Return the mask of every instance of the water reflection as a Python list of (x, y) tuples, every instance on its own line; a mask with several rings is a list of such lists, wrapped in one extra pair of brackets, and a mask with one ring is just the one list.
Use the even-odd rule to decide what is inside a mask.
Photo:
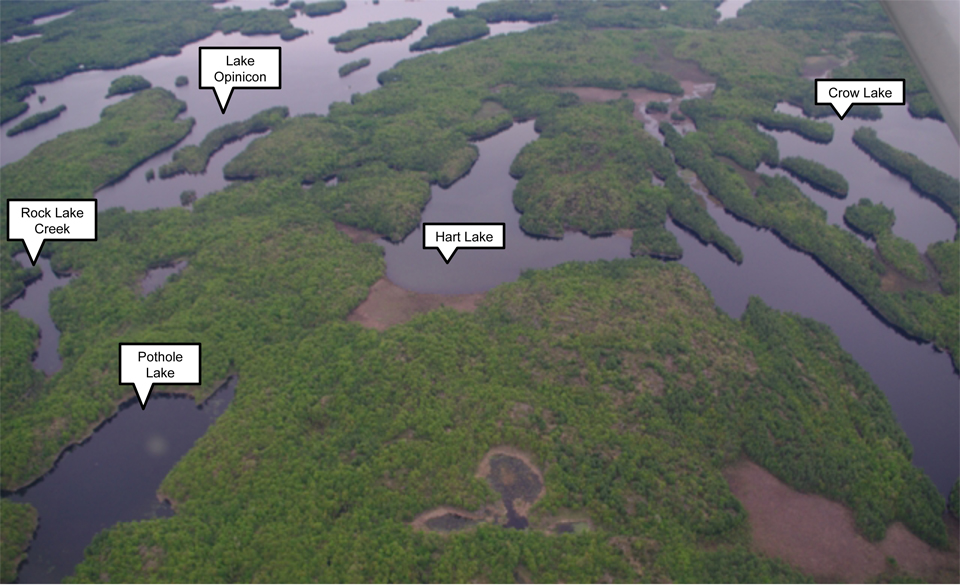
[[(49, 310), (49, 296), (51, 291), (66, 285), (73, 276), (59, 276), (53, 271), (49, 259), (41, 257), (36, 264), (42, 271), (41, 278), (28, 285), (22, 295), (11, 303), (8, 308), (37, 324), (40, 330), (40, 339), (33, 366), (50, 376), (60, 370), (62, 363), (58, 352), (60, 332), (53, 322)], [(15, 258), (23, 267), (31, 267), (27, 253), (16, 254)]]
[(39, 527), (19, 576), (21, 583), (61, 582), (83, 558), (83, 551), (95, 534), (120, 522), (168, 516), (172, 514), (170, 507), (158, 500), (157, 491), (163, 478), (226, 409), (234, 397), (237, 379), (231, 379), (199, 408), (191, 398), (160, 394), (152, 396), (146, 409), (141, 410), (136, 399), (132, 398), (120, 407), (118, 414), (104, 423), (87, 441), (66, 451), (51, 471), (35, 484), (8, 496), (11, 501), (31, 503), (39, 511)]
[(458, 251), (449, 264), (445, 263), (436, 249), (423, 250), (423, 234), (419, 227), (401, 243), (395, 244), (382, 240), (378, 241), (385, 250), (388, 278), (401, 287), (418, 292), (456, 294), (484, 291), (503, 283), (515, 281), (524, 269), (547, 268), (570, 260), (592, 260), (630, 257), (630, 239), (620, 236), (591, 238), (581, 233), (567, 232), (562, 240), (531, 237), (523, 233), (519, 226), (520, 213), (513, 207), (512, 194), (517, 181), (508, 175), (509, 167), (523, 146), (537, 137), (533, 121), (515, 125), (509, 129), (478, 144), (481, 156), (469, 174), (446, 190), (436, 186), (432, 187), (432, 198), (422, 214), (422, 222), (505, 222), (505, 250), (462, 249)]

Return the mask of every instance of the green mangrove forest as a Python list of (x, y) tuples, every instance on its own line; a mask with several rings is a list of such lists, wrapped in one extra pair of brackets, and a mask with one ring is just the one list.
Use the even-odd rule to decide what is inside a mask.
[[(827, 326), (751, 298), (741, 319), (722, 312), (695, 273), (674, 261), (684, 251), (666, 225), (668, 218), (739, 264), (745, 253), (718, 225), (687, 180), (691, 170), (726, 211), (812, 256), (900, 332), (935, 343), (960, 364), (958, 240), (933, 243), (924, 255), (892, 233), (893, 211), (863, 201), (847, 209), (846, 223), (877, 242), (877, 251), (827, 216), (789, 177), (756, 174), (761, 164), (782, 167), (802, 179), (845, 196), (847, 185), (840, 173), (803, 159), (781, 158), (775, 140), (757, 127), (790, 131), (820, 143), (833, 140), (830, 124), (774, 111), (780, 101), (798, 105), (810, 119), (821, 116), (802, 71), (806, 57), (879, 49), (848, 34), (892, 30), (877, 3), (792, 4), (752, 1), (733, 22), (716, 24), (715, 2), (665, 0), (658, 2), (499, 2), (482, 4), (429, 27), (417, 49), (461, 44), (445, 52), (419, 55), (379, 74), (380, 88), (331, 105), (328, 114), (291, 116), (283, 106), (216, 129), (159, 169), (161, 178), (204, 171), (211, 155), (228, 142), (260, 132), (222, 171), (232, 185), (183, 207), (138, 211), (110, 208), (99, 213), (97, 242), (49, 241), (43, 249), (55, 270), (75, 277), (50, 294), (50, 314), (60, 332), (61, 370), (47, 378), (30, 364), (40, 332), (35, 324), (4, 309), (0, 382), (0, 488), (14, 491), (46, 473), (63, 449), (80, 442), (134, 393), (118, 382), (117, 343), (189, 339), (202, 345), (203, 384), (180, 389), (203, 401), (230, 375), (239, 379), (234, 402), (163, 480), (159, 492), (177, 511), (172, 517), (115, 524), (95, 536), (69, 582), (401, 582), (534, 581), (813, 582), (814, 578), (752, 547), (749, 518), (721, 472), (746, 457), (792, 487), (845, 504), (863, 538), (879, 542), (895, 521), (936, 549), (951, 546), (943, 516), (947, 503), (912, 459), (912, 448), (883, 393)], [(447, 188), (469, 172), (479, 156), (476, 141), (533, 118), (540, 137), (523, 148), (510, 167), (523, 231), (556, 239), (571, 229), (595, 236), (629, 229), (633, 258), (536, 269), (485, 293), (473, 313), (442, 307), (380, 332), (347, 320), (386, 273), (383, 248), (347, 237), (344, 224), (399, 241), (417, 228), (434, 184)], [(43, 36), (4, 47), (4, 116), (37, 84), (88, 68), (116, 68), (168, 53), (215, 31), (290, 35), (289, 11), (318, 16), (346, 8), (335, 1), (256, 11), (215, 10), (204, 2), (56, 4), (72, 15), (43, 25)], [(186, 137), (194, 126), (171, 91), (151, 87), (104, 109), (96, 125), (60, 135), (0, 170), (3, 198), (86, 198)], [(413, 528), (418, 514), (443, 506), (469, 511), (495, 505), (501, 498), (476, 472), (486, 452), (503, 444), (523, 449), (542, 473), (544, 494), (529, 510), (530, 529), (513, 531), (491, 523), (447, 534)], [(682, 97), (683, 68), (692, 64), (717, 83), (710, 98), (682, 100), (679, 110), (696, 128), (683, 134), (667, 120), (659, 124), (663, 143), (645, 129), (636, 103), (627, 97), (588, 104), (569, 88), (646, 89)], [(856, 144), (956, 215), (954, 184), (860, 129)], [(1, 515), (3, 579), (13, 576), (37, 523), (36, 510), (4, 501)], [(0, 261), (5, 304), (39, 273), (14, 261), (23, 244), (4, 241)], [(183, 260), (187, 268), (144, 297), (139, 284), (149, 270)], [(2, 33), (21, 34), (45, 8), (5, 12)], [(485, 39), (491, 22), (550, 22), (529, 31)], [(881, 282), (888, 273), (928, 282), (932, 286), (891, 292)], [(568, 518), (589, 519), (584, 530), (558, 536), (542, 528)], [(136, 30), (136, 50), (92, 54), (94, 43), (129, 41)], [(386, 40), (370, 26), (339, 43)]]

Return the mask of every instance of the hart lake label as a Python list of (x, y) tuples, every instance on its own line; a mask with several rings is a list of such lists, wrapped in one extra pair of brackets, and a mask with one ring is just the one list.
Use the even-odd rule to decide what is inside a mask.
[(45, 240), (84, 241), (97, 241), (97, 199), (9, 199), (8, 204), (8, 241), (22, 240), (32, 264), (35, 265)]
[(199, 385), (201, 381), (200, 355), (201, 345), (197, 343), (119, 343), (119, 384), (134, 384), (142, 409), (144, 409), (152, 388), (156, 384), (189, 385)]
[(487, 249), (505, 249), (505, 223), (424, 223), (422, 227), (423, 239), (423, 249), (437, 249), (448, 264), (458, 249), (480, 248)]
[(852, 105), (905, 105), (905, 79), (815, 79), (815, 86), (816, 105), (831, 105), (842, 121)]
[(213, 89), (222, 114), (224, 114), (235, 89), (281, 89), (281, 47), (199, 47), (199, 89)]

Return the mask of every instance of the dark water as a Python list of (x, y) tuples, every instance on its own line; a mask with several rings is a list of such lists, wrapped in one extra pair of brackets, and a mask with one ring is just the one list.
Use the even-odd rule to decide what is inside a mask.
[(448, 189), (433, 186), (431, 199), (422, 216), (422, 222), (502, 222), (506, 224), (505, 249), (460, 249), (447, 265), (436, 249), (424, 250), (421, 229), (414, 230), (402, 243), (393, 244), (384, 240), (379, 241), (385, 250), (388, 278), (399, 286), (419, 292), (456, 294), (484, 291), (506, 282), (515, 281), (523, 270), (533, 268), (546, 268), (571, 260), (592, 260), (630, 257), (630, 239), (618, 236), (591, 239), (581, 233), (568, 233), (562, 240), (534, 238), (524, 235), (518, 224), (520, 215), (513, 206), (512, 193), (516, 182), (508, 173), (510, 165), (523, 146), (536, 138), (533, 121), (515, 125), (506, 131), (479, 143), (480, 157), (470, 173)]
[[(40, 338), (34, 362), (35, 367), (49, 376), (60, 370), (61, 360), (58, 351), (60, 333), (50, 316), (49, 307), (49, 295), (52, 290), (64, 286), (71, 280), (70, 276), (59, 277), (52, 270), (49, 259), (41, 257), (36, 264), (42, 271), (41, 278), (28, 285), (21, 297), (12, 302), (8, 308), (19, 313), (22, 317), (34, 321), (40, 329)], [(27, 254), (23, 252), (14, 258), (25, 267), (31, 266)]]
[[(321, 18), (298, 17), (293, 24), (312, 33), (289, 43), (276, 38), (217, 34), (184, 48), (180, 55), (159, 58), (116, 71), (91, 71), (39, 86), (29, 99), (31, 113), (64, 103), (69, 107), (60, 118), (29, 132), (0, 141), (0, 157), (6, 165), (60, 133), (95, 124), (103, 107), (124, 98), (104, 98), (111, 80), (123, 74), (140, 74), (188, 103), (187, 115), (197, 119), (193, 132), (180, 146), (198, 143), (211, 129), (276, 105), (287, 105), (292, 115), (327, 112), (330, 104), (376, 88), (376, 74), (413, 55), (406, 47), (424, 35), (428, 25), (447, 17), (446, 6), (473, 7), (474, 2), (382, 2), (379, 6), (353, 1), (343, 13)], [(796, 312), (828, 324), (885, 393), (913, 445), (916, 462), (945, 494), (960, 470), (960, 396), (950, 357), (899, 336), (810, 258), (788, 247), (773, 235), (738, 222), (710, 202), (709, 211), (745, 252), (745, 262), (739, 267), (677, 227), (669, 225), (685, 250), (682, 263), (694, 270), (712, 292), (719, 306), (734, 317), (740, 316), (750, 295), (758, 295), (776, 309)], [(11, 499), (32, 502), (41, 512), (40, 529), (20, 578), (25, 582), (58, 580), (72, 570), (94, 533), (117, 522), (170, 513), (156, 502), (156, 488), (172, 466), (206, 430), (233, 395), (233, 386), (222, 390), (201, 410), (188, 399), (157, 396), (146, 410), (124, 408), (87, 442), (67, 453), (44, 479)], [(523, 269), (548, 267), (571, 260), (629, 257), (629, 239), (617, 236), (594, 239), (568, 232), (562, 240), (541, 240), (522, 234), (512, 202), (513, 181), (507, 172), (521, 147), (536, 138), (532, 123), (523, 123), (478, 144), (481, 156), (471, 173), (448, 190), (434, 187), (422, 221), (506, 222), (506, 250), (460, 250), (448, 266), (436, 250), (423, 251), (419, 229), (400, 244), (385, 243), (388, 276), (400, 286), (422, 292), (458, 293), (482, 291), (516, 279)], [(876, 165), (849, 140), (854, 127), (874, 126), (882, 139), (957, 177), (960, 172), (957, 145), (944, 123), (911, 119), (904, 108), (885, 107), (883, 121), (832, 120), (837, 132), (831, 145), (816, 145), (789, 133), (775, 133), (782, 156), (802, 155), (841, 171), (852, 185), (849, 199), (840, 202), (803, 185), (804, 192), (828, 211), (829, 222), (841, 225), (843, 209), (863, 196), (888, 205), (898, 213), (894, 232), (924, 248), (931, 242), (954, 237), (953, 221), (934, 204), (913, 192), (907, 183)], [(196, 65), (197, 46), (282, 46), (284, 64), (309, 63), (309, 68), (285, 67), (282, 91), (236, 91), (225, 116), (221, 114), (211, 91), (197, 89)], [(257, 137), (247, 137), (215, 154), (205, 175), (146, 182), (143, 172), (169, 161), (173, 151), (162, 153), (133, 170), (128, 177), (98, 193), (102, 209), (119, 205), (131, 210), (179, 206), (179, 193), (192, 188), (201, 197), (226, 185), (221, 168)], [(60, 368), (56, 350), (59, 334), (48, 316), (48, 291), (67, 282), (54, 276), (46, 260), (39, 261), (45, 275), (10, 307), (40, 324), (43, 338), (35, 365), (49, 374)], [(403, 41), (370, 45), (350, 54), (337, 54), (326, 38), (353, 28), (404, 16), (420, 17), (424, 25)], [(341, 64), (367, 56), (373, 64), (342, 79), (336, 73)], [(494, 34), (531, 28), (522, 22), (492, 25)], [(270, 0), (236, 3), (248, 10), (267, 6)], [(175, 89), (173, 81), (181, 73), (190, 77), (190, 85)], [(156, 271), (144, 285), (153, 286), (169, 277)], [(722, 13), (737, 2), (730, 0), (720, 7)], [(38, 107), (37, 96), (46, 95), (47, 103)]]
[(141, 281), (141, 293), (145, 296), (164, 285), (171, 276), (180, 272), (189, 264), (185, 261), (179, 261), (170, 266), (164, 266), (150, 270)]
[(19, 573), (19, 581), (25, 583), (60, 582), (83, 558), (83, 551), (96, 533), (117, 523), (172, 515), (172, 509), (157, 499), (157, 489), (174, 464), (184, 455), (226, 409), (234, 395), (236, 380), (231, 379), (199, 408), (191, 398), (160, 394), (152, 396), (147, 409), (140, 410), (135, 398), (121, 406), (119, 413), (102, 425), (90, 439), (64, 453), (52, 470), (35, 484), (9, 496), (10, 501), (31, 503), (39, 512), (39, 528), (28, 552), (28, 560)]

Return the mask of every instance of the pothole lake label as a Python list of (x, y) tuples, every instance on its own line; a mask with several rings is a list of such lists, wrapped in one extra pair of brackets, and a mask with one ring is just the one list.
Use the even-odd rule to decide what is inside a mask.
[(32, 265), (36, 265), (39, 255), (46, 240), (79, 241), (97, 241), (97, 199), (9, 199), (8, 204), (8, 241), (23, 241)]
[(152, 389), (156, 384), (179, 385), (199, 385), (201, 381), (200, 352), (202, 344), (196, 343), (119, 343), (119, 384), (134, 384), (142, 409), (144, 409)]

